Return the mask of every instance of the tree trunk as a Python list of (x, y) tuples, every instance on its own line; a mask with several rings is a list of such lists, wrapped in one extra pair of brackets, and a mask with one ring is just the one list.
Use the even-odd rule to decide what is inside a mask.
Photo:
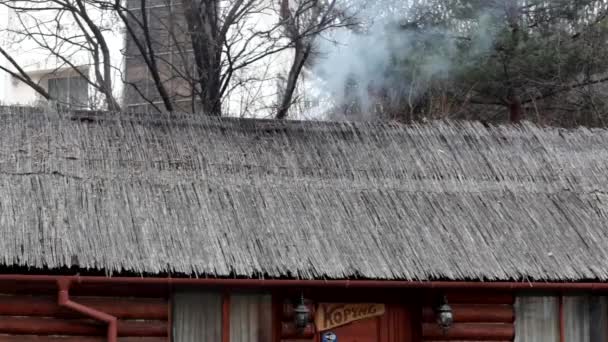
[(8, 73), (13, 77), (18, 79), (26, 84), (38, 93), (47, 100), (52, 100), (51, 95), (41, 86), (37, 83), (33, 81), (31, 77), (23, 70), (18, 62), (5, 50), (0, 45), (0, 55), (4, 56), (9, 63), (17, 70), (16, 72), (12, 71), (8, 66), (4, 66), (0, 65), (0, 70), (4, 71)]
[(219, 23), (218, 12), (218, 0), (184, 0), (183, 4), (189, 29), (191, 33), (191, 41), (194, 52), (196, 72), (200, 89), (199, 98), (201, 102), (201, 108), (204, 114), (214, 116), (221, 116), (221, 44), (218, 28)]
[(519, 123), (522, 117), (522, 106), (521, 101), (517, 95), (511, 74), (508, 66), (510, 65), (511, 60), (514, 56), (515, 52), (520, 40), (519, 5), (518, 0), (507, 0), (505, 3), (505, 7), (507, 20), (511, 29), (511, 45), (508, 51), (506, 64), (504, 63), (506, 81), (508, 82), (508, 94), (507, 98), (510, 116), (509, 117), (511, 123)]
[(511, 123), (519, 123), (523, 117), (523, 113), (521, 101), (519, 99), (516, 95), (513, 95), (509, 97), (509, 102), (508, 106), (509, 108), (510, 116), (509, 118)]
[(293, 62), (290, 69), (285, 90), (276, 116), (277, 119), (284, 119), (288, 116), (288, 112), (292, 104), (293, 96), (295, 92), (300, 73), (310, 53), (311, 46), (310, 43), (304, 44), (301, 42), (296, 42), (295, 54)]
[(99, 77), (102, 75), (97, 75), (97, 83), (101, 85), (99, 87), (106, 97), (106, 101), (109, 111), (120, 111), (121, 109), (113, 94), (112, 69), (110, 51), (102, 31), (93, 21), (89, 16), (85, 5), (82, 0), (78, 0), (77, 5), (80, 10), (80, 15), (87, 25), (95, 37), (96, 42), (99, 46), (101, 50), (103, 61), (96, 60), (97, 65), (95, 66), (98, 71), (99, 63), (103, 63), (103, 77)]

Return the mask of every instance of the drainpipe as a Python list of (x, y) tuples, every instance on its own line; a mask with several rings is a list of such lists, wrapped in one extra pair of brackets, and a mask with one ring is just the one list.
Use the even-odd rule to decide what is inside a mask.
[(117, 342), (117, 318), (111, 315), (72, 301), (69, 296), (69, 288), (71, 284), (71, 280), (68, 278), (59, 278), (57, 281), (58, 289), (58, 302), (59, 306), (64, 307), (76, 312), (80, 313), (97, 321), (107, 323), (107, 342)]

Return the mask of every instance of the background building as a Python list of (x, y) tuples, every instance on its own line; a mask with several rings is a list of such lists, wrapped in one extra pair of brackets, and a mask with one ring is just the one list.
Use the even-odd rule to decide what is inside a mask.
[[(24, 24), (18, 21), (17, 13), (6, 6), (0, 6), (0, 22), (1, 27), (0, 44), (14, 58), (18, 59), (19, 64), (30, 77), (56, 99), (59, 104), (75, 108), (85, 108), (90, 109), (99, 107), (103, 104), (99, 92), (81, 75), (85, 75), (91, 79), (95, 79), (94, 66), (91, 55), (88, 51), (80, 49), (64, 49), (62, 55), (68, 60), (71, 65), (52, 54), (33, 39), (14, 34), (10, 31), (10, 27), (17, 27)], [(0, 103), (7, 105), (43, 105), (47, 102), (42, 96), (25, 83), (5, 72), (0, 70)], [(114, 87), (113, 92), (118, 99), (122, 98), (122, 94), (124, 87), (121, 81), (123, 61), (122, 50), (124, 46), (124, 38), (123, 29), (119, 24), (114, 29), (104, 31), (104, 36), (110, 48), (112, 60)], [(62, 36), (67, 37), (80, 33), (68, 16), (62, 16)], [(49, 11), (40, 11), (36, 19), (43, 22), (47, 19), (53, 18), (56, 13)], [(0, 55), (0, 62), (11, 69), (16, 70), (4, 57)], [(90, 15), (95, 16), (99, 11), (92, 9)], [(27, 21), (27, 16), (22, 16), (22, 20)]]
[[(42, 98), (51, 97), (61, 103), (74, 108), (112, 108), (112, 102), (103, 99), (114, 98), (121, 109), (144, 112), (153, 109), (158, 111), (221, 113), (228, 116), (274, 116), (286, 91), (287, 75), (294, 58), (289, 39), (285, 36), (275, 2), (260, 0), (247, 3), (237, 19), (230, 21), (225, 17), (230, 10), (229, 4), (216, 19), (222, 32), (222, 42), (214, 43), (218, 37), (201, 39), (203, 48), (193, 49), (193, 36), (203, 31), (189, 28), (184, 4), (177, 0), (128, 1), (118, 9), (107, 3), (100, 7), (93, 7), (76, 13), (93, 17), (96, 28), (102, 30), (111, 52), (110, 63), (100, 62), (111, 66), (113, 74), (110, 78), (104, 74), (102, 79), (111, 79), (112, 85), (102, 86), (99, 58), (95, 59), (89, 41), (83, 38), (91, 28), (84, 31), (78, 22), (68, 20), (75, 12), (69, 3), (62, 3), (62, 9), (67, 15), (57, 16), (58, 10), (39, 9), (16, 12), (2, 5), (6, 26), (3, 30), (1, 47), (16, 58), (34, 84), (39, 84), (49, 96), (40, 95), (41, 91), (34, 91), (27, 82), (2, 74), (2, 102), (8, 104), (40, 104)], [(70, 41), (55, 52), (40, 44), (41, 39), (23, 29), (42, 26), (46, 34), (60, 41)], [(293, 103), (301, 103), (303, 99), (295, 95)], [(56, 19), (54, 25), (44, 26), (52, 19)], [(287, 92), (300, 95), (300, 89)], [(27, 2), (28, 6), (36, 6), (37, 2)], [(105, 89), (113, 89), (109, 98)], [(207, 61), (214, 59), (208, 56), (215, 56), (215, 64)], [(196, 65), (199, 60), (208, 66)], [(214, 47), (213, 53), (204, 49)], [(99, 2), (86, 2), (91, 6)]]

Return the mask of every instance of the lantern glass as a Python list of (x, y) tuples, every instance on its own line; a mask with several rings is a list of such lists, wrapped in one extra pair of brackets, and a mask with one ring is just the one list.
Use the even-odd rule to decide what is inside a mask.
[(453, 323), (453, 313), (451, 307), (447, 304), (443, 304), (439, 307), (438, 312), (438, 318), (437, 316), (438, 323), (443, 329), (447, 329), (451, 327)]
[(440, 299), (435, 308), (435, 311), (437, 323), (443, 331), (445, 334), (452, 325), (454, 320), (453, 312), (451, 307), (448, 303), (447, 298), (444, 294)]
[(304, 330), (308, 324), (309, 320), (310, 312), (308, 308), (304, 303), (303, 299), (302, 299), (300, 304), (294, 309), (295, 313), (294, 321), (296, 328), (300, 331)]

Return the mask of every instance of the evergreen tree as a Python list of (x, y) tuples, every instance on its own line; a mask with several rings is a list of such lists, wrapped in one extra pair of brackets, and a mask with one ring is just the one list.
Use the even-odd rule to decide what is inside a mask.
[[(463, 117), (486, 120), (496, 120), (487, 113), (501, 108), (502, 117), (514, 122), (524, 118), (566, 125), (581, 123), (601, 126), (603, 117), (608, 115), (603, 100), (606, 94), (602, 85), (608, 81), (608, 2), (603, 0), (428, 0), (415, 5), (405, 18), (398, 24), (400, 37), (406, 37), (407, 49), (395, 49), (394, 62), (387, 74), (395, 75), (389, 88), (405, 90), (390, 102), (400, 104), (395, 110), (406, 114), (406, 120), (432, 115), (442, 110), (464, 112)], [(448, 101), (455, 105), (443, 107), (442, 102)]]

